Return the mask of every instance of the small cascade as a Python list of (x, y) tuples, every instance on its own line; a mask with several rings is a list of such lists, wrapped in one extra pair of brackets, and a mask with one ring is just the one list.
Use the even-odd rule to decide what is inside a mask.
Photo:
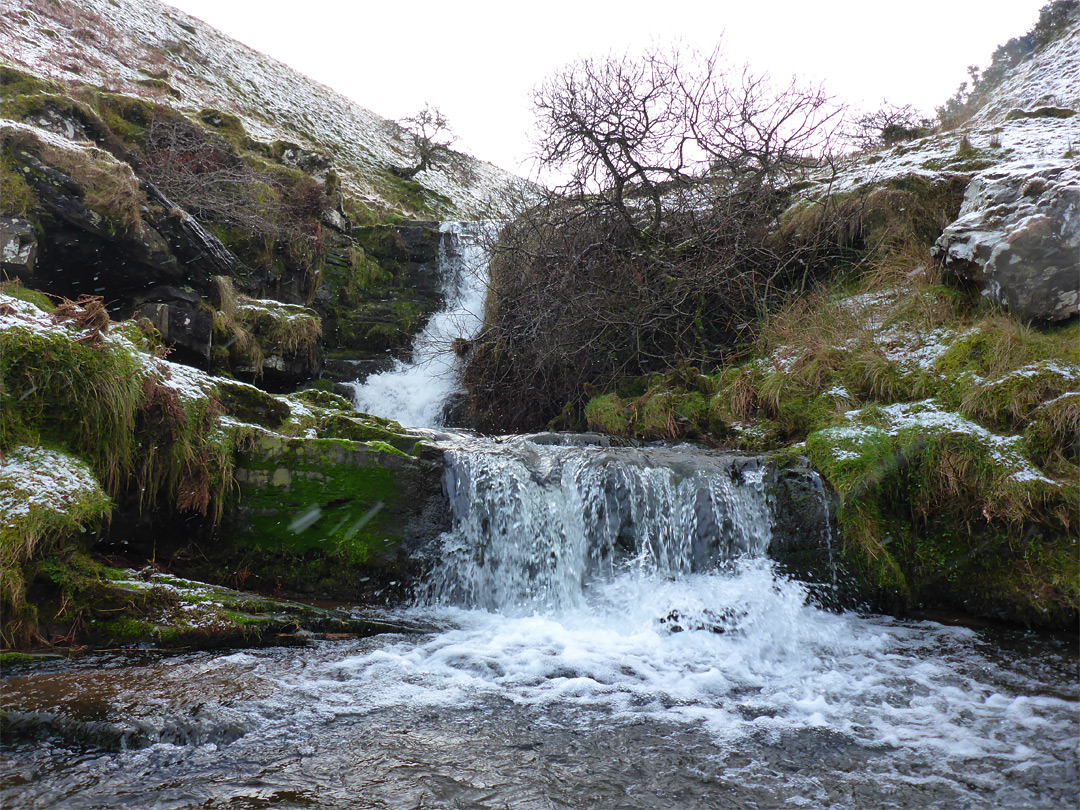
[(487, 239), (496, 224), (485, 222), (447, 222), (442, 224), (437, 262), (444, 287), (445, 308), (433, 315), (415, 341), (410, 362), (396, 360), (392, 369), (371, 375), (361, 383), (354, 383), (354, 404), (358, 410), (394, 420), (408, 427), (434, 427), (440, 424), (444, 407), (449, 397), (460, 390), (461, 368), (452, 346), (456, 338), (472, 338), (481, 328), (487, 284)]
[(711, 570), (744, 555), (763, 555), (772, 537), (762, 469), (752, 462), (690, 448), (618, 448), (591, 446), (551, 446), (520, 437), (495, 445), (482, 444), (446, 451), (446, 489), (451, 501), (454, 528), (444, 536), (441, 562), (431, 576), (426, 594), (432, 601), (504, 611), (568, 608), (580, 602), (588, 581), (632, 570), (673, 577)]

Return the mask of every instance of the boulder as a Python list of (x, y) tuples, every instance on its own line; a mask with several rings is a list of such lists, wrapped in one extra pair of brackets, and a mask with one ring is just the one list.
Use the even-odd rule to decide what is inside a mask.
[(985, 171), (976, 176), (967, 189), (959, 218), (946, 228), (931, 251), (942, 265), (947, 280), (957, 283), (976, 283), (986, 295), (1024, 321), (1057, 322), (1076, 316), (1080, 302), (1080, 170), (1070, 166), (1012, 167)]
[(221, 553), (258, 559), (250, 564), (252, 571), (265, 578), (276, 577), (291, 590), (326, 597), (366, 598), (385, 588), (405, 590), (406, 585), (430, 559), (432, 542), (450, 525), (444, 486), (442, 453), (417, 443), (418, 439), (384, 430), (385, 438), (414, 452), (404, 452), (385, 440), (352, 441), (339, 439), (286, 438), (266, 433), (255, 438), (251, 450), (239, 456), (234, 474), (240, 498), (226, 517), (226, 532), (231, 545)]
[(33, 276), (38, 249), (37, 239), (32, 225), (29, 221), (13, 217), (0, 217), (0, 270), (4, 276), (17, 278), (27, 283)]
[(159, 286), (138, 297), (132, 316), (135, 320), (146, 318), (158, 330), (166, 344), (178, 352), (176, 359), (182, 362), (193, 362), (204, 367), (209, 361), (213, 329), (213, 315), (198, 295), (172, 286)]

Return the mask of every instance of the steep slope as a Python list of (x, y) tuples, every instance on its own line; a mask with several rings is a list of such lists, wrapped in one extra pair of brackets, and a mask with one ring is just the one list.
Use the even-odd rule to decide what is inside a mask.
[(265, 142), (284, 141), (308, 150), (333, 156), (333, 165), (346, 191), (376, 207), (436, 218), (490, 218), (500, 211), (500, 199), (521, 181), (493, 165), (453, 152), (445, 162), (416, 176), (419, 187), (395, 177), (390, 168), (416, 165), (407, 134), (397, 123), (383, 119), (352, 101), (279, 62), (233, 40), (195, 18), (155, 0), (0, 0), (0, 60), (49, 78), (93, 84), (117, 92), (143, 97), (192, 114), (208, 109), (236, 115), (253, 138)]

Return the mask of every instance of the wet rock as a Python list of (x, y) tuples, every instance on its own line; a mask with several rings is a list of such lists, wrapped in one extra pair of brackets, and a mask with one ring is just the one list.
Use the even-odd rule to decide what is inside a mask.
[(38, 246), (32, 223), (23, 219), (12, 217), (0, 217), (0, 270), (5, 276), (17, 278), (26, 283), (32, 279), (38, 251)]
[(132, 314), (132, 319), (146, 318), (157, 329), (165, 343), (178, 353), (174, 360), (187, 361), (204, 366), (209, 361), (213, 327), (213, 317), (198, 295), (175, 287), (164, 286), (154, 288), (136, 298), (136, 304)]
[(369, 440), (286, 438), (270, 434), (261, 436), (253, 449), (238, 459), (235, 475), (240, 497), (233, 511), (226, 517), (225, 534), (231, 538), (232, 550), (223, 553), (249, 557), (257, 550), (259, 563), (250, 563), (251, 572), (265, 579), (277, 576), (288, 589), (318, 596), (364, 600), (379, 591), (405, 592), (408, 581), (421, 572), (416, 568), (431, 556), (424, 552), (448, 526), (449, 514), (443, 487), (442, 453), (405, 453), (401, 448), (416, 450), (417, 439), (371, 424)]
[(418, 221), (405, 224), (397, 229), (400, 235), (409, 261), (420, 264), (433, 261), (438, 255), (441, 238), (440, 223), (435, 221)]
[(1024, 321), (1057, 322), (1076, 316), (1080, 302), (1080, 170), (1064, 166), (995, 170), (982, 172), (969, 184), (959, 218), (945, 229), (932, 251), (953, 283), (973, 283), (981, 286), (988, 297)]
[(850, 604), (854, 598), (841, 587), (843, 579), (838, 567), (839, 538), (835, 530), (836, 497), (825, 486), (821, 478), (804, 459), (795, 464), (780, 466), (768, 465), (764, 479), (772, 518), (772, 536), (767, 553), (778, 565), (783, 573), (807, 584), (812, 597), (821, 604), (832, 607)]

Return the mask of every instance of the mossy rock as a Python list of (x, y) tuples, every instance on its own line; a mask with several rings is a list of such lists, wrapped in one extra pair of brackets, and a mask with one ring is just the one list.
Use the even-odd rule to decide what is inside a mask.
[[(412, 556), (431, 544), (446, 524), (441, 462), (411, 455), (377, 437), (390, 433), (369, 423), (369, 440), (289, 438), (267, 434), (258, 437), (255, 448), (240, 457), (234, 474), (240, 491), (238, 501), (225, 523), (230, 543), (217, 555), (224, 560), (240, 560), (256, 578), (296, 590), (356, 598), (356, 582), (372, 575), (403, 581)], [(358, 432), (364, 428), (359, 421), (352, 424)]]

